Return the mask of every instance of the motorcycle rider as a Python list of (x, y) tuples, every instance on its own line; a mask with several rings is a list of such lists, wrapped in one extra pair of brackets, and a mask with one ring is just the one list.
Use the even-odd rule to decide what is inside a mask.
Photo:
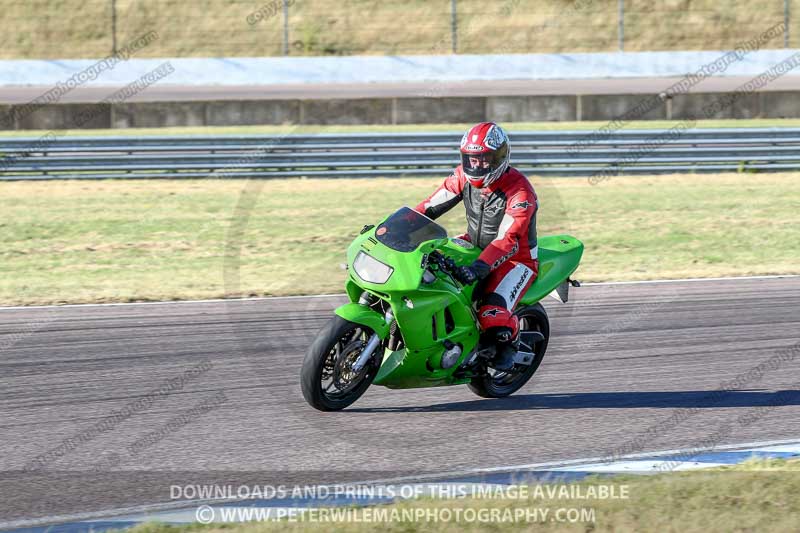
[(509, 165), (509, 139), (504, 130), (494, 122), (482, 122), (469, 129), (462, 138), (460, 146), (461, 163), (428, 198), (414, 209), (434, 220), (463, 200), (466, 209), (467, 233), (461, 237), (483, 250), (471, 265), (459, 267), (456, 276), (463, 284), (480, 283), (474, 293), (479, 305), (478, 310), (479, 325), (485, 335), (493, 336), (497, 344), (497, 356), (492, 366), (499, 370), (510, 370), (519, 347), (519, 321), (512, 313), (514, 306), (538, 275), (538, 254), (536, 232), (536, 216), (538, 209), (538, 199), (530, 182), (523, 174)]

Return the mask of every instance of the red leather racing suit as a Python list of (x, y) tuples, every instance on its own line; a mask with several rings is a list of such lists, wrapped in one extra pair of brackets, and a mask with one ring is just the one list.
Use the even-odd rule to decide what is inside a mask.
[(437, 218), (463, 200), (467, 217), (467, 234), (462, 237), (482, 249), (476, 265), (486, 270), (481, 273), (486, 276), (475, 293), (479, 300), (479, 322), (482, 330), (497, 327), (510, 327), (516, 336), (519, 327), (517, 319), (512, 314), (512, 310), (538, 274), (538, 253), (536, 233), (536, 216), (538, 209), (538, 199), (530, 182), (523, 174), (511, 167), (496, 181), (487, 187), (479, 189), (471, 185), (459, 165), (437, 190), (414, 209), (433, 219)]

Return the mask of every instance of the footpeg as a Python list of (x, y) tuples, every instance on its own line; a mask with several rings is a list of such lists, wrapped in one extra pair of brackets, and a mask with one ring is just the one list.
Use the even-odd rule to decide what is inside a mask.
[(535, 354), (531, 352), (520, 350), (514, 356), (514, 364), (528, 365), (532, 364)]

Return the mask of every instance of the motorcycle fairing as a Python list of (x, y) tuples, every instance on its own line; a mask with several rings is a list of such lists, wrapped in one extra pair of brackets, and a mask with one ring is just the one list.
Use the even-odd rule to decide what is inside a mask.
[[(423, 283), (423, 274), (427, 266), (427, 254), (437, 249), (460, 265), (469, 265), (480, 253), (480, 249), (463, 245), (445, 237), (423, 242), (411, 251), (400, 251), (380, 242), (375, 233), (380, 225), (358, 236), (348, 249), (348, 277), (346, 291), (351, 302), (335, 310), (339, 316), (371, 328), (384, 340), (388, 335), (390, 326), (379, 312), (357, 303), (365, 290), (388, 303), (403, 337), (405, 347), (394, 351), (386, 349), (381, 367), (373, 383), (391, 388), (413, 388), (470, 382), (468, 377), (453, 375), (471, 354), (479, 342), (479, 331), (475, 314), (471, 303), (474, 286), (463, 287), (446, 275), (439, 275), (431, 283)], [(558, 235), (539, 238), (539, 275), (520, 300), (520, 306), (532, 305), (545, 297), (576, 270), (583, 251), (583, 244), (572, 236)], [(360, 251), (395, 269), (385, 283), (370, 283), (359, 277), (352, 264)], [(442, 368), (442, 357), (446, 340), (461, 347), (463, 351), (456, 364), (448, 368)]]

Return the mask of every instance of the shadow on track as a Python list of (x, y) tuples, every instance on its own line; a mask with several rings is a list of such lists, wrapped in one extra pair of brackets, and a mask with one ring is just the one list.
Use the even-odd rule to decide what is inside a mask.
[(740, 408), (800, 405), (800, 390), (767, 391), (762, 389), (729, 391), (721, 394), (717, 391), (608, 392), (515, 395), (506, 398), (447, 403), (415, 407), (352, 408), (345, 410), (349, 413), (422, 412), (512, 411), (519, 410), (556, 409), (572, 409), (687, 408), (720, 408), (733, 407)]

